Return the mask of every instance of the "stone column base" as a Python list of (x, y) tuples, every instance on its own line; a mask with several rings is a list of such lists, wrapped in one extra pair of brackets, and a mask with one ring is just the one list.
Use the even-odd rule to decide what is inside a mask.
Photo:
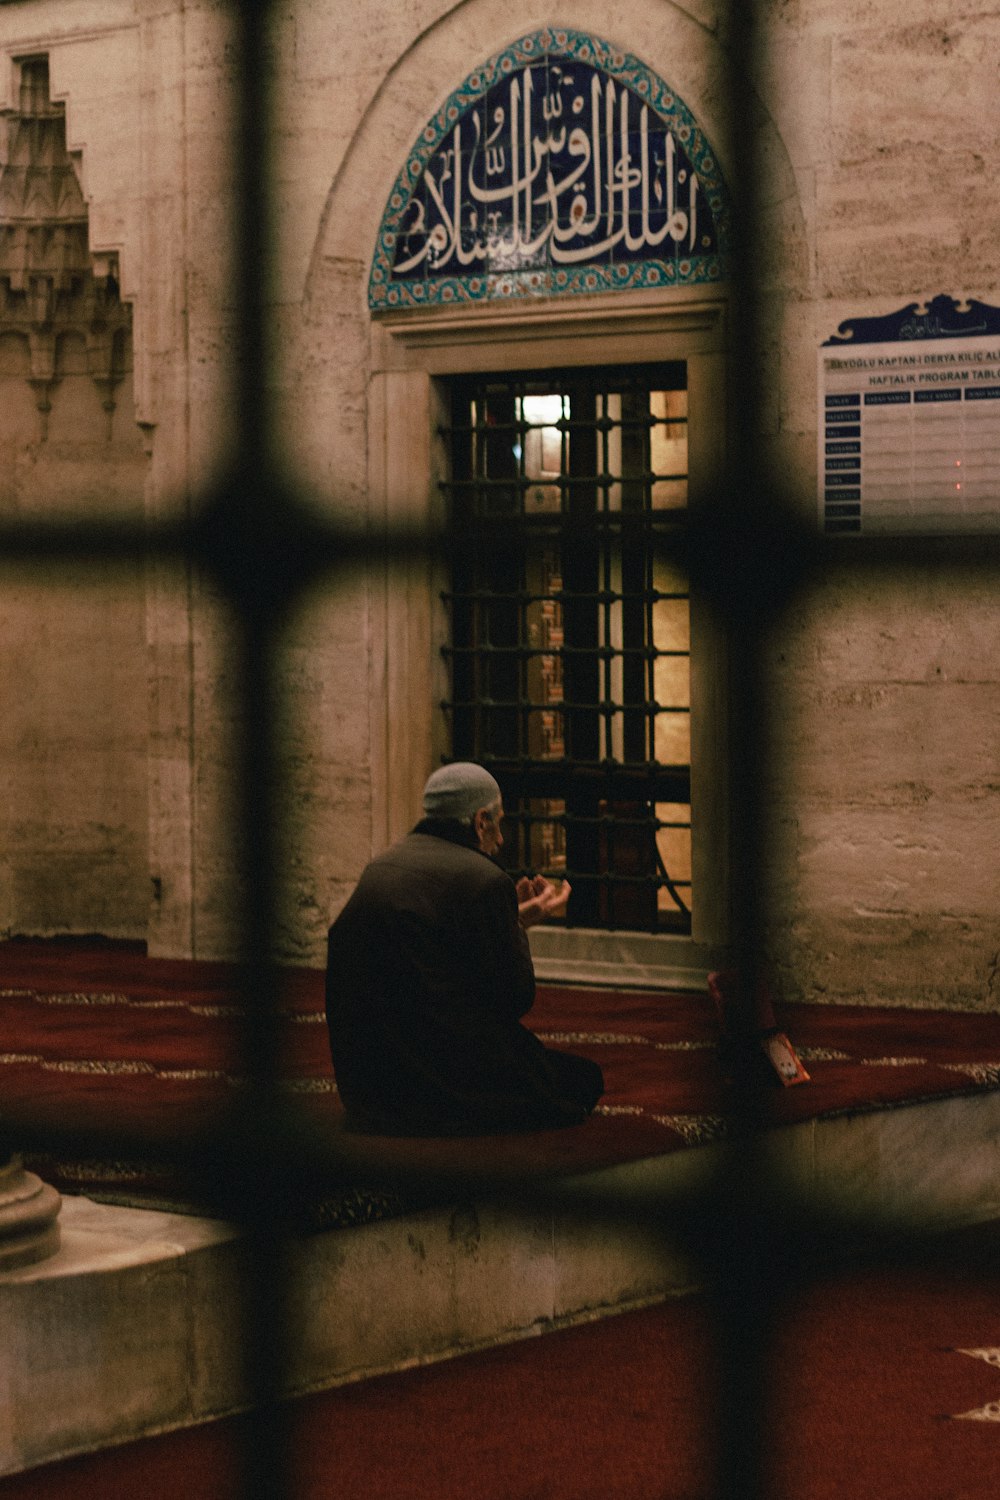
[(25, 1170), (20, 1157), (14, 1156), (0, 1167), (0, 1274), (43, 1260), (56, 1252), (60, 1244), (60, 1231), (57, 1219), (62, 1201), (59, 1193), (32, 1173)]

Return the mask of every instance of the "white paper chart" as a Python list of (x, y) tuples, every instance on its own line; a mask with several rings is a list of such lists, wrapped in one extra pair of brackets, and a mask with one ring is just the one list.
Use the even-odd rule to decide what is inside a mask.
[[(958, 313), (952, 299), (936, 298), (927, 311), (908, 309), (890, 318), (857, 320), (850, 338), (825, 344), (820, 350), (819, 471), (819, 525), (828, 533), (1000, 531), (1000, 333), (978, 331), (994, 319)], [(860, 341), (856, 334), (868, 330), (895, 334), (878, 342)], [(965, 322), (971, 331), (950, 333)]]

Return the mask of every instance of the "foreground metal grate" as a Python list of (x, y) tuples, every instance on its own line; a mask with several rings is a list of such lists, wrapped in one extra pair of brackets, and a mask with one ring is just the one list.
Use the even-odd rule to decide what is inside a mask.
[[(617, 585), (614, 558), (679, 557), (724, 624), (731, 655), (733, 949), (748, 984), (757, 968), (768, 826), (761, 788), (766, 707), (761, 645), (789, 601), (826, 565), (866, 568), (876, 580), (901, 567), (939, 568), (943, 560), (997, 577), (997, 551), (974, 538), (964, 545), (815, 542), (781, 505), (780, 485), (764, 482), (755, 382), (744, 378), (729, 411), (730, 459), (726, 483), (683, 538), (638, 507), (611, 514), (612, 470), (598, 462), (607, 411), (580, 419), (567, 407), (555, 425), (561, 441), (590, 443), (590, 458), (573, 457), (554, 482), (560, 506), (586, 508), (580, 552), (565, 542), (561, 590), (515, 581), (554, 536), (548, 515), (527, 525), (528, 474), (512, 463), (508, 473), (469, 457), (457, 463), (451, 490), (458, 524), (450, 537), (390, 535), (385, 547), (395, 555), (432, 551), (457, 559), (452, 604), (460, 614), (451, 651), (456, 753), (480, 753), (506, 777), (517, 812), (519, 858), (533, 865), (542, 835), (548, 867), (557, 869), (558, 837), (564, 834), (566, 863), (596, 903), (613, 892), (594, 855), (605, 817), (613, 817), (616, 837), (645, 839), (645, 866), (634, 878), (643, 900), (670, 887), (649, 866), (649, 839), (671, 823), (654, 812), (662, 800), (682, 802), (684, 767), (654, 755), (656, 692), (650, 690), (652, 584)], [(240, 95), (235, 150), (239, 401), (237, 446), (225, 481), (195, 507), (193, 520), (159, 530), (98, 520), (82, 527), (11, 522), (0, 529), (0, 554), (6, 567), (106, 567), (110, 561), (181, 560), (213, 575), (231, 602), (239, 626), (236, 662), (245, 725), (235, 846), (244, 877), (245, 1051), (253, 1082), (237, 1112), (200, 1155), (183, 1157), (210, 1208), (221, 1204), (245, 1226), (252, 1264), (241, 1331), (259, 1416), (248, 1432), (243, 1492), (271, 1500), (289, 1493), (285, 1422), (280, 1400), (288, 1272), (283, 1251), (289, 1196), (350, 1179), (330, 1144), (293, 1135), (275, 1080), (276, 897), (281, 871), (277, 837), (281, 629), (291, 606), (322, 575), (329, 586), (379, 556), (367, 536), (318, 521), (277, 473), (268, 399), (266, 346), (271, 54), (266, 0), (234, 5), (234, 71)], [(733, 1102), (738, 1130), (709, 1196), (683, 1204), (627, 1201), (597, 1190), (577, 1197), (579, 1215), (635, 1223), (682, 1241), (714, 1277), (722, 1367), (717, 1406), (720, 1500), (754, 1500), (767, 1494), (769, 1340), (784, 1310), (790, 1272), (803, 1277), (832, 1244), (858, 1236), (890, 1265), (901, 1243), (835, 1212), (820, 1219), (781, 1188), (759, 1149), (753, 1097)], [(758, 108), (749, 80), (762, 74), (753, 5), (730, 5), (728, 83), (737, 248), (733, 264), (732, 368), (752, 372), (759, 338), (757, 168), (750, 131), (739, 128)], [(553, 395), (546, 376), (543, 389), (487, 383), (465, 393), (452, 425), (455, 442), (489, 451), (501, 434), (525, 444), (539, 426), (524, 410), (528, 397)], [(579, 613), (563, 634), (537, 647), (520, 632), (530, 606), (557, 603)], [(522, 685), (549, 658), (563, 664), (562, 696), (554, 703)], [(63, 1138), (53, 1119), (22, 1145), (99, 1152), (107, 1142)], [(566, 756), (538, 753), (533, 738), (547, 713), (562, 714)], [(587, 787), (561, 814), (536, 805), (557, 800), (566, 774)], [(658, 471), (640, 458), (628, 483), (654, 486)], [(629, 594), (643, 622), (625, 644), (624, 608)], [(463, 1189), (483, 1195), (515, 1192), (485, 1177)], [(642, 414), (619, 423), (622, 439), (649, 431)], [(499, 556), (507, 575), (498, 590), (482, 560)], [(600, 811), (602, 802), (635, 804), (635, 816)], [(624, 611), (620, 646), (610, 623), (617, 605)], [(678, 878), (671, 894), (681, 912), (686, 885)], [(506, 544), (512, 513), (517, 537)]]

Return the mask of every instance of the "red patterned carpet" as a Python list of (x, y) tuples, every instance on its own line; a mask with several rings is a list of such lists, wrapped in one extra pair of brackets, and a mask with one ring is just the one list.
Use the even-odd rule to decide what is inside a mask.
[[(153, 959), (123, 948), (17, 941), (0, 944), (0, 1112), (15, 1128), (39, 1119), (71, 1131), (113, 1127), (167, 1143), (207, 1126), (241, 1086), (240, 1015), (234, 970), (228, 965)], [(589, 1055), (603, 1067), (608, 1088), (595, 1116), (577, 1128), (518, 1136), (433, 1144), (438, 1161), (474, 1164), (477, 1157), (516, 1171), (552, 1173), (587, 1169), (682, 1149), (721, 1136), (726, 1130), (727, 1090), (717, 1062), (714, 1012), (706, 995), (543, 987), (529, 1019), (532, 1027), (547, 1043)], [(778, 1016), (812, 1076), (810, 1084), (788, 1090), (775, 1086), (763, 1101), (766, 1118), (776, 1125), (832, 1114), (874, 1110), (1000, 1087), (1000, 1016), (850, 1007), (778, 1005)], [(320, 971), (297, 969), (282, 974), (282, 1086), (315, 1129), (341, 1135), (342, 1120), (328, 1055)], [(177, 1184), (150, 1164), (144, 1160), (94, 1160), (68, 1154), (35, 1162), (58, 1187), (124, 1202), (177, 1202)], [(363, 1149), (387, 1149), (401, 1166), (427, 1162), (427, 1142), (370, 1142)]]

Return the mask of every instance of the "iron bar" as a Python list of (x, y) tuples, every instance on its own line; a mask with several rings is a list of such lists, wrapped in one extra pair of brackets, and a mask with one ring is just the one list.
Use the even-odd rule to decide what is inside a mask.
[[(486, 587), (478, 587), (461, 590), (446, 590), (439, 594), (443, 602), (489, 602), (511, 599), (524, 603), (552, 601), (559, 604), (576, 601), (583, 601), (606, 605), (620, 602), (624, 597), (621, 591), (608, 588), (597, 590), (571, 590), (556, 588), (540, 593), (527, 590), (519, 590), (509, 593)], [(652, 589), (647, 591), (639, 591), (631, 597), (651, 602), (662, 601), (688, 601), (688, 592), (667, 591)], [(453, 643), (441, 649), (453, 652), (466, 649)], [(571, 650), (600, 648), (584, 648), (570, 647)], [(542, 654), (553, 654), (548, 650)]]
[[(534, 701), (521, 696), (507, 700), (478, 695), (474, 698), (466, 700), (441, 700), (440, 708), (450, 711), (478, 708), (485, 710), (526, 710), (536, 712), (566, 713), (585, 710), (615, 717), (627, 712), (652, 717), (662, 714), (690, 714), (690, 707), (685, 705), (664, 705), (652, 702), (624, 705), (620, 703), (601, 699), (585, 701), (567, 699)], [(494, 654), (505, 656), (520, 655), (513, 652), (498, 652)], [(588, 658), (599, 656), (600, 652), (586, 653)]]
[[(531, 431), (553, 430), (569, 434), (575, 431), (597, 431), (605, 434), (614, 430), (648, 431), (657, 427), (688, 426), (688, 416), (660, 417), (649, 415), (624, 418), (595, 417), (592, 421), (577, 421), (562, 417), (549, 420), (541, 419), (534, 421), (524, 418), (507, 421), (464, 423), (437, 426), (437, 434), (444, 440), (457, 435), (507, 433), (522, 434)], [(515, 388), (515, 393), (522, 396), (531, 396), (531, 391), (520, 391)]]
[(442, 646), (441, 651), (446, 658), (465, 656), (514, 655), (526, 659), (532, 658), (557, 659), (583, 654), (611, 659), (628, 658), (651, 660), (662, 658), (689, 659), (689, 650), (662, 648), (651, 646), (627, 646), (617, 647), (606, 645), (590, 649), (564, 645), (556, 647), (508, 646), (498, 646), (484, 644), (480, 646)]
[[(536, 488), (542, 485), (568, 492), (574, 484), (586, 483), (608, 488), (620, 483), (620, 477), (605, 468), (573, 479), (557, 476), (541, 478), (519, 475), (512, 478), (495, 479), (486, 475), (472, 479), (443, 479), (438, 481), (438, 486), (446, 495), (466, 492), (486, 492), (492, 489), (509, 490), (512, 486), (525, 490)], [(688, 477), (684, 472), (662, 472), (646, 469), (631, 476), (649, 485), (658, 482), (683, 481)], [(497, 428), (490, 428), (490, 435), (495, 436)], [(593, 424), (587, 424), (587, 431), (593, 431)]]

